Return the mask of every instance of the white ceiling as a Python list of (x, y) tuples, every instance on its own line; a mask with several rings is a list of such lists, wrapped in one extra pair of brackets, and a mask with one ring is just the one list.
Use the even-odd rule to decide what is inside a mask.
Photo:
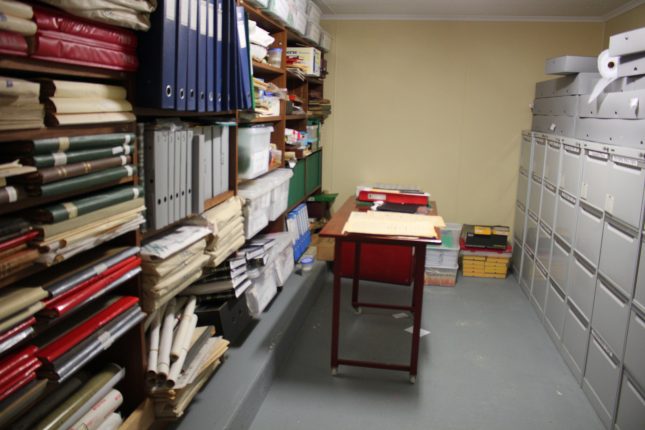
[(558, 20), (603, 20), (613, 17), (645, 2), (645, 0), (316, 0), (323, 10), (324, 18), (333, 19), (473, 19), (478, 20), (495, 19)]

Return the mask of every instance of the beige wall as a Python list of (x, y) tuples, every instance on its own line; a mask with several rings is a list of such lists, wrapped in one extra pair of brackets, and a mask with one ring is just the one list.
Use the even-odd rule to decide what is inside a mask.
[(535, 82), (544, 79), (543, 70), (545, 58), (566, 54), (597, 55), (603, 43), (604, 23), (457, 22), (412, 21), (327, 21), (322, 24), (333, 34), (334, 46), (328, 58), (330, 73), (325, 89), (327, 97), (332, 100), (333, 114), (323, 129), (324, 157), (323, 180), (325, 189), (339, 192), (342, 201), (354, 192), (356, 185), (378, 181), (420, 186), (431, 193), (445, 219), (450, 222), (504, 224), (511, 225), (513, 220), (521, 130), (530, 127), (530, 108)]
[(628, 12), (610, 20), (606, 23), (604, 35), (604, 48), (608, 47), (609, 37), (612, 35), (642, 27), (645, 27), (645, 4), (633, 9)]

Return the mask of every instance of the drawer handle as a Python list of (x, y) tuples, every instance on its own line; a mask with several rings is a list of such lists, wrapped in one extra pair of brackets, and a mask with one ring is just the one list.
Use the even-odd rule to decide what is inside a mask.
[(613, 168), (616, 170), (618, 170), (630, 175), (639, 176), (643, 173), (643, 170), (637, 166), (632, 166), (618, 163), (615, 159), (614, 161)]
[(635, 238), (625, 232), (621, 231), (620, 229), (609, 223), (607, 225), (609, 230), (613, 232), (615, 234), (632, 243), (635, 241)]
[(587, 277), (593, 278), (594, 274), (593, 272), (588, 269), (584, 263), (579, 260), (577, 256), (575, 256), (575, 263), (589, 276)]
[(644, 330), (645, 328), (645, 320), (642, 319), (638, 314), (634, 312), (634, 319), (636, 323), (640, 325)]
[(621, 308), (625, 308), (625, 303), (621, 300), (613, 290), (613, 289), (609, 287), (608, 287), (601, 279), (599, 283), (601, 287), (608, 295), (609, 295), (612, 300), (616, 302)]

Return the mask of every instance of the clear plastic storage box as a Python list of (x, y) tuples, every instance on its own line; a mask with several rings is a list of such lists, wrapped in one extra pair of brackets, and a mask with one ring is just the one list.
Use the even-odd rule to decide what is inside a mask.
[(272, 221), (276, 220), (279, 216), (285, 212), (288, 206), (289, 181), (293, 175), (293, 171), (290, 169), (279, 169), (267, 175), (273, 182), (273, 186), (271, 193), (269, 212), (269, 219)]
[(269, 167), (271, 134), (274, 130), (272, 126), (262, 126), (258, 127), (238, 128), (238, 177), (241, 179), (252, 179), (267, 172)]

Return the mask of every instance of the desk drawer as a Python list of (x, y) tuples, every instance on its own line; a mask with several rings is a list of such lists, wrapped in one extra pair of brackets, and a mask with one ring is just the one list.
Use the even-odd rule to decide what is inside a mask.
[[(360, 277), (361, 280), (369, 280), (404, 285), (411, 285), (413, 278), (413, 258), (412, 247), (407, 246), (389, 245), (363, 244), (361, 248)], [(346, 242), (342, 244), (342, 255), (341, 276), (350, 278), (354, 276), (354, 244)]]

